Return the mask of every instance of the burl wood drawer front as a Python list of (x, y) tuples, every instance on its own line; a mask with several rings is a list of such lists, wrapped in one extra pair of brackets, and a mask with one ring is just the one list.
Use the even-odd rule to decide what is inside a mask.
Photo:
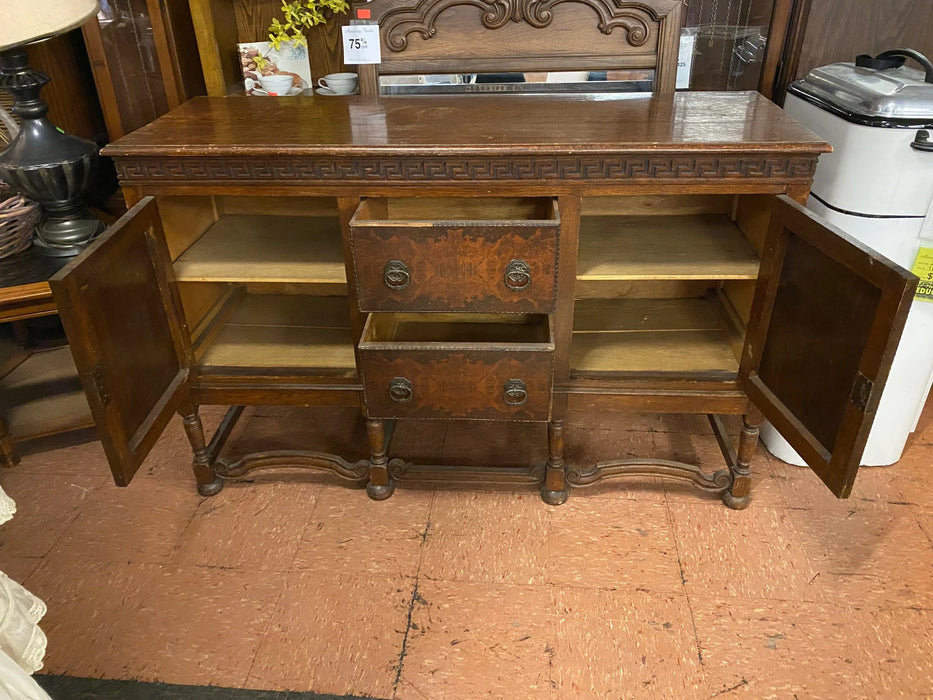
[(463, 312), (548, 313), (555, 307), (558, 239), (560, 224), (556, 200), (545, 198), (426, 198), (372, 198), (362, 201), (350, 224), (351, 245), (361, 311), (452, 311)]
[[(366, 406), (370, 416), (380, 418), (463, 419), (485, 419), (527, 421), (546, 421), (549, 417), (554, 344), (547, 327), (547, 317), (543, 317), (543, 326), (535, 328), (517, 328), (515, 323), (497, 325), (514, 327), (479, 329), (488, 339), (477, 341), (465, 339), (470, 335), (476, 335), (476, 328), (439, 329), (443, 322), (428, 322), (425, 329), (401, 328), (396, 340), (387, 340), (387, 335), (380, 332), (374, 318), (394, 314), (370, 314), (359, 347)], [(423, 340), (426, 335), (439, 340)], [(468, 327), (475, 324), (450, 324)]]

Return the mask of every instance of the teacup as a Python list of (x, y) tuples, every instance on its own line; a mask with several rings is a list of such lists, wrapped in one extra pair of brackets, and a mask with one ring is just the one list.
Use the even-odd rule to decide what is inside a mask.
[(318, 80), (319, 86), (326, 88), (338, 94), (350, 94), (355, 92), (357, 87), (358, 77), (356, 73), (344, 72), (346, 73), (339, 73), (329, 74)]
[(265, 75), (260, 77), (260, 81), (263, 90), (272, 95), (286, 95), (292, 87), (293, 83), (292, 75), (273, 74), (271, 75)]

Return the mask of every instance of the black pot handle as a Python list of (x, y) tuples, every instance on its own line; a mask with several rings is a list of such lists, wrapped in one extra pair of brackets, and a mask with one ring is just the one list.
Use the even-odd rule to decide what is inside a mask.
[(910, 145), (914, 150), (926, 152), (933, 152), (933, 141), (930, 136), (930, 132), (926, 130), (920, 130)]
[(867, 54), (857, 56), (855, 62), (856, 66), (878, 70), (885, 70), (897, 68), (903, 65), (906, 59), (910, 58), (918, 62), (925, 71), (925, 82), (933, 84), (933, 63), (921, 53), (912, 49), (895, 49), (880, 53), (874, 58)]

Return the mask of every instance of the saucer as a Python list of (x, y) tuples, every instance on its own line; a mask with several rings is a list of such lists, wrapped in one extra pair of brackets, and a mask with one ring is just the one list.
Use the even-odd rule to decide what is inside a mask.
[(345, 96), (356, 95), (360, 93), (355, 88), (352, 92), (346, 93), (339, 93), (329, 88), (321, 86), (315, 89), (316, 94), (330, 96)]
[[(271, 95), (272, 96), (296, 96), (301, 94), (305, 91), (299, 87), (294, 86), (284, 95)], [(251, 94), (255, 95), (264, 96), (270, 96), (268, 92), (260, 88), (254, 88)]]

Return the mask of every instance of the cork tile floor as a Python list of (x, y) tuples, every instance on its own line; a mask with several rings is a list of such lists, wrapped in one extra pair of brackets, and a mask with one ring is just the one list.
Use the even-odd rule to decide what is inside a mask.
[[(383, 503), (308, 472), (258, 477), (251, 483), (229, 484), (215, 498), (200, 498), (191, 484), (187, 443), (176, 420), (128, 489), (112, 485), (99, 443), (57, 438), (26, 445), (21, 465), (0, 475), (2, 486), (19, 504), (17, 516), (0, 530), (0, 568), (48, 602), (46, 674), (256, 690), (255, 697), (278, 696), (258, 691), (299, 691), (378, 698), (768, 698), (933, 697), (933, 402), (897, 466), (861, 470), (852, 499), (836, 501), (808, 470), (789, 466), (760, 451), (753, 462), (754, 497), (749, 509), (737, 513), (688, 485), (651, 479), (620, 481), (575, 493), (563, 507), (547, 507), (532, 490), (401, 490)], [(567, 456), (578, 461), (663, 453), (719, 469), (718, 449), (701, 418), (579, 415), (568, 424)], [(256, 409), (244, 415), (232, 452), (310, 444), (362, 457), (365, 433), (352, 411), (329, 409)], [(511, 426), (497, 432), (481, 425), (409, 424), (399, 429), (394, 451), (433, 459), (469, 456), (474, 463), (544, 458), (542, 426)], [(215, 426), (222, 412), (204, 408), (206, 427)]]

